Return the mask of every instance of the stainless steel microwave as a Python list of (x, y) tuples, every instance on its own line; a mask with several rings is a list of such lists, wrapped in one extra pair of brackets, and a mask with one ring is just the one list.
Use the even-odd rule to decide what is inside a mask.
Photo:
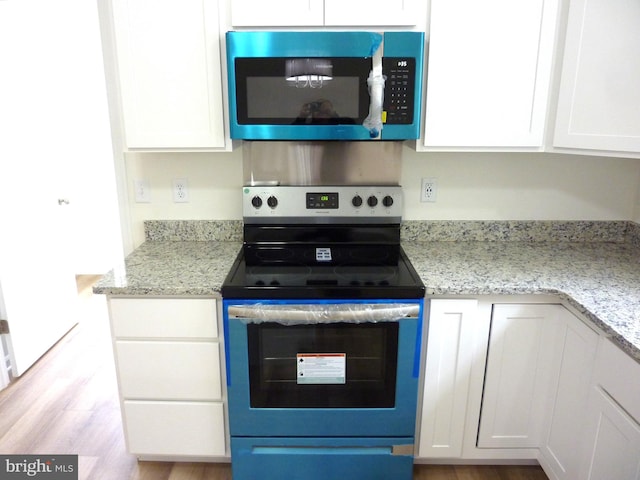
[(422, 77), (424, 53), (424, 32), (304, 31), (233, 31), (226, 34), (231, 138), (250, 140), (400, 140), (419, 138), (420, 133)]

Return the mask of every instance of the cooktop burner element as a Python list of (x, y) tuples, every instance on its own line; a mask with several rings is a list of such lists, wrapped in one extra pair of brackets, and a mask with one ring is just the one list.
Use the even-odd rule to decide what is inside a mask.
[(426, 290), (400, 245), (400, 214), (402, 206), (402, 193), (400, 187), (244, 187), (244, 245), (221, 288), (224, 298), (422, 298)]

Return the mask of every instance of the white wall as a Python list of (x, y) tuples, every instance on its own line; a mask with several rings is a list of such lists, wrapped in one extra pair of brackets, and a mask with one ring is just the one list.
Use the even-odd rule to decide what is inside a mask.
[[(525, 153), (419, 153), (406, 149), (404, 161), (402, 182), (406, 200), (405, 219), (456, 220), (633, 220), (640, 186), (640, 160), (555, 154)], [(420, 177), (436, 177), (438, 190), (436, 203), (419, 203)]]
[[(402, 182), (405, 194), (405, 220), (639, 220), (640, 160), (536, 153), (419, 153), (404, 147)], [(136, 246), (144, 241), (142, 221), (146, 219), (241, 219), (242, 156), (240, 148), (231, 153), (149, 153), (127, 154), (127, 175), (134, 242)], [(420, 203), (419, 196), (421, 177), (437, 177), (438, 191), (436, 203)], [(173, 204), (171, 188), (172, 178), (188, 178), (190, 203)], [(151, 189), (151, 203), (134, 203), (133, 181), (136, 177), (148, 179)]]
[[(129, 153), (125, 155), (126, 171), (132, 233), (134, 246), (140, 245), (144, 240), (143, 221), (157, 219), (184, 219), (188, 220), (211, 219), (220, 220), (241, 219), (242, 215), (241, 199), (242, 173), (242, 148), (230, 153)], [(189, 203), (174, 203), (172, 193), (172, 180), (178, 178), (187, 178)], [(145, 179), (149, 182), (151, 203), (135, 203), (134, 179)]]

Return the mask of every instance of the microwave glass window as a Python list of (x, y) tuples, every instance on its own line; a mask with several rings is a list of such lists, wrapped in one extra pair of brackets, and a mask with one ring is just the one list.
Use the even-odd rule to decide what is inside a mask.
[[(278, 118), (287, 119), (289, 123), (317, 123), (348, 122), (354, 123), (359, 117), (358, 96), (352, 94), (359, 89), (359, 77), (337, 77), (330, 80), (318, 81), (318, 86), (313, 86), (317, 80), (313, 78), (300, 80), (297, 87), (295, 81), (289, 81), (283, 77), (247, 77), (247, 112), (249, 118)], [(264, 94), (269, 91), (269, 95)]]
[(236, 102), (238, 123), (247, 125), (258, 124), (291, 125), (361, 124), (368, 114), (370, 99), (368, 91), (367, 80), (371, 67), (371, 58), (343, 58), (314, 58), (300, 59), (280, 58), (236, 58)]

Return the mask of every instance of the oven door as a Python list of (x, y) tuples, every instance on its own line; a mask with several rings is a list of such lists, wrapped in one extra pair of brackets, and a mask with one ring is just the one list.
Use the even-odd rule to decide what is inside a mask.
[(225, 326), (230, 426), (231, 436), (305, 436), (354, 437), (375, 436), (410, 437), (414, 436), (423, 300), (395, 301), (286, 301), (242, 301), (225, 300)]

